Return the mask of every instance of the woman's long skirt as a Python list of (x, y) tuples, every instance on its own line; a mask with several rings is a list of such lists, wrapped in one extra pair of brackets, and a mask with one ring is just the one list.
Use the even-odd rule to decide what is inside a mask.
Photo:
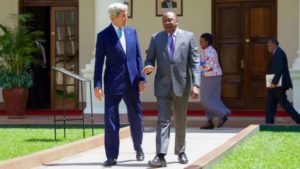
[(201, 104), (203, 108), (207, 115), (208, 120), (213, 120), (214, 117), (222, 118), (223, 117), (229, 114), (230, 114), (231, 111), (225, 106), (221, 100), (221, 84), (222, 76), (212, 76), (210, 77), (201, 77), (201, 83), (200, 92)]

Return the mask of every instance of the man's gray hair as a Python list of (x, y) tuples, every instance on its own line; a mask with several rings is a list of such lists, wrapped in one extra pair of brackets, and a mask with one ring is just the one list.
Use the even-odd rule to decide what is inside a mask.
[(127, 5), (126, 5), (122, 3), (115, 3), (111, 4), (108, 8), (108, 12), (111, 19), (113, 19), (113, 17), (115, 17), (119, 16), (120, 12), (122, 11), (127, 12), (128, 8)]

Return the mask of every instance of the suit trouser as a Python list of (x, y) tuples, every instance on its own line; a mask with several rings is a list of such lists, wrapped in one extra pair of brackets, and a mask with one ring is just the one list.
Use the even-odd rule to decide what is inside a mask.
[(141, 102), (139, 97), (139, 93), (136, 91), (131, 89), (131, 85), (129, 83), (123, 95), (105, 95), (105, 133), (105, 146), (106, 154), (107, 158), (112, 158), (117, 159), (119, 154), (119, 129), (120, 125), (119, 120), (119, 111), (118, 109), (122, 97), (127, 107), (127, 113), (131, 131), (131, 135), (133, 142), (134, 148), (136, 151), (141, 149), (142, 142), (143, 136), (143, 126), (141, 106)]
[(183, 152), (185, 151), (186, 124), (187, 118), (186, 116), (187, 114), (188, 93), (181, 97), (177, 96), (176, 96), (172, 90), (168, 96), (164, 97), (157, 97), (158, 111), (158, 115), (156, 137), (156, 152), (157, 154), (161, 153), (163, 154), (167, 154), (169, 142), (170, 135), (171, 121), (172, 111), (173, 113), (175, 124), (175, 154), (178, 155)]
[(295, 122), (296, 121), (299, 125), (300, 121), (300, 116), (298, 113), (287, 99), (286, 90), (284, 89), (279, 88), (275, 88), (273, 89), (269, 89), (268, 92), (267, 102), (266, 111), (266, 118), (265, 122), (269, 124), (274, 124), (274, 118), (276, 111), (278, 102), (284, 109), (285, 109)]

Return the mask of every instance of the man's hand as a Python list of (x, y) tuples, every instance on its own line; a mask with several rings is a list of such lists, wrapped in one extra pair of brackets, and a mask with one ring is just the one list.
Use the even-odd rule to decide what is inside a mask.
[(197, 86), (193, 86), (192, 89), (191, 94), (191, 98), (194, 100), (198, 98), (199, 94), (199, 88)]
[(95, 88), (94, 91), (95, 96), (98, 100), (102, 100), (104, 96), (104, 93), (102, 89), (100, 88)]
[(276, 88), (278, 86), (274, 84), (270, 84), (272, 85), (268, 88)]
[(139, 84), (139, 92), (142, 93), (145, 89), (145, 81), (140, 81)]
[(144, 73), (148, 75), (152, 73), (154, 69), (154, 67), (152, 66), (145, 66), (143, 70)]

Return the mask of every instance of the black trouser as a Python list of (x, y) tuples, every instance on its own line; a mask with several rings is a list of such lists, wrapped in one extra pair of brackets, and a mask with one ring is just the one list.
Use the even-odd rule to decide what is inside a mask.
[(275, 88), (273, 89), (269, 89), (268, 92), (267, 102), (266, 111), (266, 121), (264, 121), (268, 124), (274, 124), (274, 117), (276, 112), (277, 104), (279, 103), (288, 113), (296, 123), (300, 124), (300, 116), (298, 113), (287, 99), (286, 90), (287, 89)]

